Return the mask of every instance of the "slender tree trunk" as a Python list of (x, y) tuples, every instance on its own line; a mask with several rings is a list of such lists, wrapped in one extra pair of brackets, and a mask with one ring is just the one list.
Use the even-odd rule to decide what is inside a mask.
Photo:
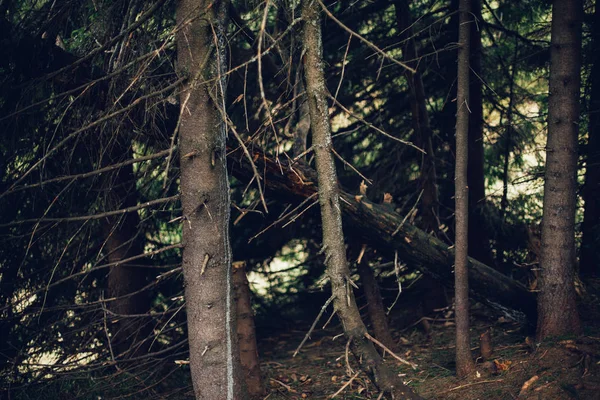
[(374, 347), (373, 343), (365, 337), (367, 331), (355, 302), (347, 260), (342, 227), (341, 210), (336, 172), (332, 152), (332, 143), (326, 95), (327, 90), (323, 70), (323, 63), (320, 6), (318, 0), (303, 0), (302, 17), (305, 22), (303, 35), (305, 80), (311, 118), (311, 126), (318, 178), (319, 194), (323, 231), (323, 247), (325, 251), (327, 274), (331, 283), (335, 309), (343, 325), (345, 334), (350, 342), (353, 353), (363, 369), (368, 373), (377, 387), (382, 391), (400, 399), (421, 399), (386, 366)]
[[(143, 267), (129, 263), (119, 263), (120, 261), (143, 253), (143, 247), (138, 234), (140, 219), (136, 212), (107, 218), (103, 222), (103, 228), (106, 239), (106, 249), (109, 263), (115, 264), (109, 271), (107, 283), (107, 296), (110, 300), (107, 304), (108, 309), (115, 314), (116, 321), (113, 325), (111, 344), (115, 356), (122, 355), (129, 357), (139, 355), (146, 347), (143, 340), (150, 331), (150, 326), (144, 324), (144, 319), (132, 315), (148, 313), (149, 305), (149, 297), (147, 291), (142, 290), (147, 283), (147, 274)], [(104, 188), (107, 194), (107, 208), (113, 210), (137, 205), (135, 182), (132, 165), (121, 168), (106, 180)], [(128, 153), (122, 146), (118, 146), (110, 153), (115, 153), (119, 150), (123, 150)], [(139, 264), (139, 259), (132, 263)], [(110, 161), (117, 162), (118, 158)]]
[(480, 27), (481, 23), (481, 8), (479, 0), (471, 0), (471, 15), (478, 20), (469, 24), (470, 32), (470, 66), (469, 105), (468, 162), (469, 214), (469, 255), (485, 264), (493, 266), (494, 262), (490, 246), (490, 236), (488, 230), (489, 223), (485, 223), (485, 184), (484, 161), (483, 114), (482, 87), (482, 70), (481, 66), (482, 48)]
[[(518, 38), (515, 37), (515, 46), (513, 63), (511, 72), (509, 94), (509, 103), (507, 113), (507, 124), (505, 132), (505, 144), (503, 166), (503, 173), (502, 177), (503, 189), (500, 207), (500, 225), (498, 232), (502, 232), (504, 228), (506, 212), (508, 208), (508, 193), (509, 167), (510, 155), (512, 150), (513, 132), (513, 125), (514, 89), (518, 50)], [(510, 276), (510, 267), (506, 267), (504, 263), (504, 254), (505, 242), (504, 235), (499, 235), (496, 246), (497, 250), (496, 259), (496, 264), (499, 270)]]
[[(152, 328), (149, 324), (150, 319), (132, 315), (146, 314), (150, 308), (150, 297), (147, 290), (142, 290), (149, 280), (148, 269), (138, 266), (145, 261), (136, 260), (132, 263), (119, 263), (123, 260), (144, 253), (144, 238), (139, 229), (140, 219), (137, 212), (107, 218), (103, 220), (103, 229), (106, 240), (105, 249), (108, 254), (108, 261), (114, 265), (109, 272), (107, 282), (107, 297), (117, 299), (107, 303), (107, 308), (115, 314), (111, 342), (112, 352), (126, 358), (138, 356), (145, 352), (149, 344), (147, 337)], [(107, 210), (116, 210), (137, 205), (138, 200), (136, 182), (132, 164), (117, 169), (113, 174), (103, 175), (106, 204)], [(126, 158), (133, 158), (132, 143), (131, 136), (117, 133), (124, 125), (119, 126), (114, 122), (108, 122), (99, 129), (100, 146), (105, 147), (103, 164), (109, 165), (121, 162)], [(139, 3), (131, 1), (116, 4), (108, 10), (108, 20), (103, 29), (101, 42), (106, 42), (134, 21)], [(112, 54), (104, 59), (103, 71), (113, 72), (129, 61), (132, 56), (131, 52), (127, 51), (129, 39), (125, 38), (115, 43)], [(98, 101), (107, 110), (111, 109), (122, 88), (129, 84), (119, 77), (115, 77), (100, 91)], [(133, 129), (130, 124), (123, 130)]]
[[(420, 188), (423, 192), (419, 206), (421, 214), (421, 228), (427, 232), (436, 234), (439, 230), (438, 222), (439, 206), (433, 137), (433, 133), (431, 128), (427, 109), (425, 93), (422, 77), (418, 69), (419, 63), (419, 57), (412, 31), (412, 20), (408, 0), (394, 0), (395, 12), (398, 29), (401, 33), (401, 39), (404, 43), (403, 50), (403, 57), (406, 64), (418, 72), (412, 74), (408, 69), (405, 73), (411, 97), (412, 124), (417, 138), (417, 143), (420, 147), (425, 149), (427, 154), (423, 155), (420, 170)], [(441, 305), (443, 307), (446, 302), (443, 285), (426, 275), (423, 282), (427, 289), (427, 299), (423, 302), (425, 315), (433, 311), (433, 306)]]
[[(305, 95), (298, 99), (299, 104), (298, 111), (298, 118), (294, 134), (293, 155), (296, 157), (304, 153), (307, 149), (307, 141), (310, 128), (310, 116), (308, 102)], [(305, 91), (303, 80), (300, 75), (297, 80), (296, 89), (299, 94)]]
[(432, 143), (433, 135), (430, 125), (421, 73), (418, 70), (419, 58), (411, 27), (412, 21), (408, 0), (394, 0), (395, 11), (398, 28), (401, 33), (401, 39), (404, 43), (403, 50), (403, 57), (406, 64), (417, 71), (413, 74), (406, 69), (405, 73), (411, 97), (412, 124), (417, 138), (417, 143), (428, 153), (423, 155), (420, 173), (421, 188), (423, 192), (420, 207), (422, 218), (422, 227), (426, 232), (437, 231), (438, 227), (437, 217), (439, 204), (436, 180), (435, 155)]
[(393, 352), (397, 347), (390, 330), (387, 317), (378, 284), (373, 270), (368, 263), (368, 258), (365, 254), (361, 259), (357, 261), (357, 268), (360, 278), (367, 303), (367, 309), (375, 337)]
[(554, 0), (552, 14), (551, 49), (551, 60), (549, 86), (548, 132), (542, 226), (542, 246), (541, 250), (537, 333), (538, 339), (565, 334), (579, 333), (581, 329), (576, 303), (574, 286), (575, 254), (574, 234), (577, 184), (576, 180), (581, 56), (581, 31), (583, 8), (581, 0)]
[(177, 23), (183, 27), (177, 36), (179, 70), (189, 78), (181, 94), (180, 148), (181, 160), (181, 198), (183, 210), (183, 264), (192, 380), (196, 398), (210, 400), (245, 398), (242, 384), (238, 345), (235, 331), (236, 325), (232, 278), (231, 251), (229, 237), (230, 203), (225, 144), (226, 138), (226, 126), (220, 115), (219, 109), (224, 107), (226, 81), (224, 77), (211, 80), (226, 71), (226, 28), (228, 1), (180, 0), (177, 9)]
[(596, 0), (595, 9), (595, 17), (593, 25), (593, 65), (591, 75), (591, 95), (589, 111), (588, 142), (587, 146), (585, 184), (583, 191), (583, 198), (585, 202), (584, 218), (582, 228), (582, 238), (580, 262), (580, 273), (587, 276), (600, 275), (600, 236), (600, 4)]
[(258, 398), (264, 396), (264, 388), (262, 382), (258, 353), (254, 320), (254, 315), (251, 304), (250, 291), (245, 268), (245, 263), (234, 263), (233, 268), (233, 282), (235, 294), (237, 317), (237, 331), (240, 353), (240, 359), (246, 385), (249, 395), (254, 398)]
[(456, 150), (455, 185), (455, 303), (456, 325), (456, 368), (458, 377), (463, 377), (469, 374), (474, 370), (474, 366), (470, 348), (469, 317), (468, 257), (469, 243), (468, 239), (469, 221), (469, 187), (467, 178), (469, 122), (470, 97), (469, 86), (470, 25), (475, 24), (470, 13), (470, 0), (461, 0), (459, 7), (459, 39), (458, 62), (457, 95)]

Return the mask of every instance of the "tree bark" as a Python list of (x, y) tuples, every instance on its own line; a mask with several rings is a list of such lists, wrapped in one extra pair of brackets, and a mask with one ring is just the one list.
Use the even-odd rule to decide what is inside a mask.
[(593, 64), (591, 74), (591, 96), (589, 108), (589, 118), (585, 181), (582, 195), (585, 203), (584, 218), (582, 228), (582, 238), (580, 262), (580, 273), (585, 276), (596, 276), (600, 275), (600, 238), (600, 4), (596, 0), (595, 9), (595, 16), (593, 26)]
[(469, 225), (469, 188), (467, 180), (467, 171), (469, 151), (468, 147), (470, 98), (469, 87), (470, 68), (469, 64), (470, 46), (470, 26), (475, 24), (470, 15), (471, 0), (461, 0), (459, 7), (459, 37), (458, 60), (457, 96), (456, 147), (455, 182), (455, 310), (456, 332), (456, 370), (458, 377), (465, 377), (474, 371), (474, 365), (470, 348), (469, 313), (468, 251), (469, 247), (468, 237)]
[(577, 185), (576, 181), (581, 53), (581, 30), (583, 9), (582, 0), (561, 1), (554, 0), (552, 15), (551, 46), (551, 60), (549, 86), (548, 135), (547, 143), (542, 228), (542, 242), (539, 286), (537, 336), (539, 340), (553, 336), (581, 333), (581, 326), (577, 310), (574, 286), (575, 254), (574, 235)]
[(368, 257), (363, 256), (356, 264), (363, 290), (367, 303), (367, 309), (375, 337), (387, 347), (394, 352), (397, 347), (390, 330), (387, 317), (378, 284), (373, 270), (368, 264)]
[[(103, 222), (104, 235), (106, 239), (106, 250), (109, 264), (115, 263), (108, 273), (107, 288), (107, 297), (114, 300), (107, 303), (108, 309), (116, 315), (116, 321), (113, 325), (111, 341), (111, 346), (116, 356), (132, 357), (141, 354), (145, 348), (144, 340), (150, 330), (150, 326), (144, 326), (143, 318), (132, 316), (147, 313), (150, 305), (148, 293), (142, 290), (147, 283), (147, 273), (143, 268), (129, 263), (118, 264), (120, 261), (143, 253), (143, 246), (138, 235), (140, 219), (137, 213), (133, 212), (118, 216), (107, 217)], [(113, 210), (137, 205), (135, 189), (135, 180), (132, 166), (128, 165), (120, 169), (112, 176), (107, 179), (104, 188), (107, 194), (107, 208)], [(128, 151), (119, 146), (117, 150)], [(139, 264), (139, 259), (132, 263)], [(117, 153), (114, 149), (111, 153)]]
[[(453, 279), (454, 252), (445, 243), (410, 224), (403, 221), (404, 217), (382, 205), (372, 203), (364, 198), (359, 198), (347, 192), (339, 191), (344, 222), (350, 227), (348, 234), (359, 238), (381, 252), (393, 255), (396, 250), (402, 260), (410, 267), (417, 269), (437, 279), (449, 287), (453, 287)], [(535, 296), (519, 283), (474, 259), (469, 257), (469, 265), (470, 295), (477, 299), (515, 319), (523, 319), (524, 314), (535, 324), (537, 313)], [(283, 196), (291, 200), (304, 199), (315, 195), (317, 178), (315, 171), (300, 161), (293, 163), (283, 159), (276, 160), (255, 147), (250, 151), (258, 170), (263, 172), (263, 181), (267, 190), (274, 195)], [(233, 148), (229, 158), (233, 174), (239, 179), (247, 183), (254, 178), (253, 170), (242, 150)]]
[(225, 154), (226, 126), (219, 113), (225, 97), (226, 41), (227, 1), (194, 0), (180, 0), (177, 9), (177, 22), (182, 28), (177, 37), (178, 66), (180, 73), (189, 76), (180, 96), (181, 111), (180, 130), (181, 199), (183, 210), (183, 266), (190, 352), (190, 365), (194, 390), (197, 399), (216, 400), (244, 399), (244, 395), (237, 338), (235, 333), (236, 325), (232, 279), (231, 250), (229, 238), (230, 205), (229, 186)]
[(235, 294), (237, 318), (237, 332), (240, 354), (240, 359), (245, 381), (249, 396), (253, 398), (262, 398), (264, 395), (264, 388), (262, 382), (258, 353), (254, 320), (254, 315), (251, 304), (250, 291), (245, 268), (245, 262), (233, 264), (233, 282)]
[(394, 398), (405, 399), (421, 399), (406, 385), (383, 362), (371, 341), (365, 337), (367, 331), (355, 302), (347, 260), (343, 233), (338, 182), (332, 152), (332, 145), (325, 80), (323, 69), (323, 53), (320, 11), (320, 3), (316, 0), (304, 0), (302, 8), (302, 17), (304, 21), (303, 43), (305, 52), (304, 65), (306, 88), (309, 106), (313, 144), (318, 175), (319, 195), (323, 233), (323, 248), (325, 252), (326, 272), (331, 283), (334, 307), (342, 323), (347, 338), (351, 343), (352, 351), (363, 370), (370, 376), (374, 383), (382, 392), (391, 394)]
[(481, 6), (479, 0), (472, 0), (470, 8), (472, 15), (476, 20), (469, 24), (470, 32), (470, 64), (469, 107), (468, 164), (469, 209), (469, 255), (487, 265), (493, 266), (494, 262), (490, 246), (490, 237), (484, 213), (486, 200), (485, 190), (483, 116), (482, 85), (482, 73), (481, 62), (482, 52), (481, 33), (479, 29), (481, 22)]

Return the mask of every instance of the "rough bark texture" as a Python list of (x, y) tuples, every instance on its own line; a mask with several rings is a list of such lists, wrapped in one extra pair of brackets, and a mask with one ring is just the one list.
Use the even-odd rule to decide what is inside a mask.
[(595, 11), (595, 17), (593, 25), (593, 65), (591, 75), (591, 95), (589, 111), (588, 142), (587, 146), (585, 184), (583, 191), (583, 198), (585, 202), (584, 220), (582, 227), (582, 239), (580, 261), (580, 271), (582, 275), (591, 276), (596, 276), (600, 275), (600, 236), (600, 4), (596, 0)]
[[(399, 255), (408, 266), (419, 270), (437, 279), (449, 287), (453, 287), (454, 251), (443, 242), (408, 223), (402, 223), (404, 217), (385, 206), (372, 203), (364, 198), (360, 199), (348, 192), (340, 191), (341, 206), (345, 223), (351, 227), (347, 234), (355, 235), (379, 251), (392, 255), (397, 251)], [(523, 313), (535, 324), (537, 313), (535, 296), (519, 283), (474, 259), (469, 257), (469, 265), (470, 295), (515, 319), (523, 318)], [(255, 148), (250, 152), (259, 171), (263, 172), (265, 188), (275, 195), (284, 196), (291, 199), (304, 199), (315, 194), (317, 178), (315, 171), (302, 162), (291, 163), (282, 159), (277, 160)], [(253, 170), (240, 148), (232, 152), (229, 158), (234, 175), (239, 179), (248, 182), (254, 178)]]
[(456, 152), (455, 177), (455, 310), (456, 332), (456, 372), (459, 377), (463, 377), (471, 373), (475, 369), (470, 349), (469, 316), (468, 250), (469, 246), (468, 236), (469, 226), (469, 188), (467, 180), (469, 121), (470, 98), (469, 91), (469, 82), (470, 68), (469, 64), (470, 46), (470, 26), (475, 23), (470, 15), (471, 0), (461, 0), (459, 7), (459, 38), (458, 61), (457, 92)]
[(263, 398), (264, 394), (264, 388), (262, 382), (258, 353), (254, 320), (254, 314), (252, 309), (250, 291), (246, 274), (245, 263), (234, 263), (233, 268), (233, 282), (236, 302), (237, 322), (237, 334), (239, 345), (241, 364), (248, 393), (253, 398)]
[(581, 327), (576, 305), (576, 299), (574, 287), (575, 253), (574, 232), (577, 185), (576, 181), (581, 53), (581, 25), (583, 10), (581, 0), (554, 0), (552, 15), (549, 109), (542, 228), (542, 247), (541, 251), (538, 307), (539, 317), (537, 327), (537, 335), (540, 340), (547, 337), (581, 332)]
[[(144, 326), (144, 319), (131, 315), (147, 313), (149, 306), (148, 292), (140, 290), (147, 284), (147, 274), (143, 267), (139, 266), (140, 261), (119, 264), (120, 261), (143, 253), (143, 247), (138, 236), (138, 231), (140, 220), (136, 212), (107, 218), (103, 222), (103, 228), (106, 239), (105, 247), (109, 263), (117, 263), (109, 270), (107, 282), (107, 299), (115, 299), (107, 303), (108, 309), (115, 314), (116, 321), (112, 328), (111, 347), (116, 357), (129, 357), (140, 355), (145, 348), (143, 342), (151, 326)], [(132, 165), (121, 168), (113, 175), (106, 180), (105, 187), (107, 198), (107, 209), (114, 210), (136, 205), (135, 184)]]
[(244, 399), (238, 348), (236, 333), (235, 308), (233, 301), (231, 254), (229, 238), (230, 202), (225, 146), (226, 129), (219, 112), (225, 93), (225, 79), (216, 79), (211, 84), (201, 83), (224, 71), (227, 65), (225, 48), (226, 44), (225, 31), (227, 17), (228, 1), (206, 1), (180, 0), (177, 9), (177, 23), (184, 27), (177, 36), (179, 70), (189, 78), (183, 88), (180, 102), (182, 107), (180, 129), (181, 198), (183, 209), (183, 260), (190, 354), (190, 365), (194, 390), (197, 400)]
[(377, 281), (373, 270), (368, 264), (367, 258), (363, 257), (357, 264), (357, 268), (365, 297), (367, 302), (367, 308), (370, 320), (375, 337), (387, 347), (391, 350), (395, 352), (396, 344), (391, 334), (385, 309)]
[(468, 165), (469, 209), (469, 255), (485, 264), (493, 266), (493, 259), (490, 246), (490, 237), (487, 227), (490, 225), (485, 222), (485, 189), (484, 156), (482, 82), (482, 70), (481, 66), (482, 48), (480, 27), (481, 23), (481, 6), (479, 0), (472, 0), (470, 8), (471, 12), (471, 19), (477, 19), (468, 25), (470, 32), (470, 59), (469, 110)]
[(396, 399), (421, 399), (409, 387), (405, 386), (392, 370), (383, 363), (372, 342), (365, 338), (367, 331), (355, 302), (346, 255), (343, 232), (338, 182), (332, 152), (332, 145), (327, 100), (327, 92), (323, 69), (323, 64), (320, 7), (318, 0), (304, 0), (302, 8), (302, 17), (305, 22), (303, 36), (305, 81), (311, 119), (311, 128), (318, 176), (319, 198), (323, 231), (323, 246), (326, 257), (326, 271), (330, 281), (334, 298), (334, 307), (342, 323), (346, 336), (351, 343), (352, 351), (363, 369), (382, 392), (389, 393)]

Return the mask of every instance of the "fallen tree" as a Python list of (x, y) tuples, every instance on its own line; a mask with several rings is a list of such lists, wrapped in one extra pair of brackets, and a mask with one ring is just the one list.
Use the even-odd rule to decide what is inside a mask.
[[(405, 221), (404, 217), (384, 206), (373, 203), (364, 197), (356, 196), (341, 190), (340, 197), (347, 235), (359, 235), (375, 248), (387, 251), (397, 251), (399, 256), (407, 265), (439, 280), (445, 285), (452, 286), (454, 281), (453, 272), (454, 250), (443, 242)], [(276, 159), (255, 148), (248, 150), (249, 154), (244, 154), (243, 148), (229, 149), (228, 159), (232, 174), (238, 179), (248, 182), (255, 177), (255, 170), (262, 173), (260, 183), (266, 190), (297, 198), (306, 199), (318, 192), (316, 172), (301, 161), (286, 160), (281, 157)], [(536, 298), (526, 287), (473, 258), (469, 258), (469, 271), (470, 293), (472, 297), (489, 305), (514, 319), (521, 320), (524, 316), (534, 324), (537, 316)], [(250, 161), (248, 155), (253, 159), (254, 169)]]

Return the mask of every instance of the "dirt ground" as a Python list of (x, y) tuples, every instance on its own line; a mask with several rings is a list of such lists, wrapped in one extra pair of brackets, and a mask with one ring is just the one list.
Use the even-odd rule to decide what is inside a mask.
[[(387, 355), (385, 360), (414, 390), (426, 399), (475, 400), (513, 399), (536, 400), (561, 399), (600, 400), (600, 326), (597, 297), (588, 297), (588, 304), (581, 307), (585, 328), (584, 336), (576, 338), (561, 338), (542, 344), (536, 343), (524, 326), (494, 313), (480, 304), (472, 305), (472, 350), (474, 358), (479, 356), (479, 335), (490, 330), (494, 352), (487, 361), (477, 357), (477, 374), (461, 381), (454, 376), (454, 328), (451, 311), (440, 311), (427, 317), (431, 329), (427, 335), (420, 322), (394, 332), (394, 337), (399, 345), (398, 356), (418, 365), (415, 370)], [(307, 327), (260, 340), (262, 367), (268, 389), (267, 399), (324, 399), (328, 398), (345, 399), (379, 399), (380, 394), (364, 374), (360, 373), (351, 354), (346, 361), (345, 341), (340, 326), (315, 331), (295, 358), (293, 353), (308, 331)]]

